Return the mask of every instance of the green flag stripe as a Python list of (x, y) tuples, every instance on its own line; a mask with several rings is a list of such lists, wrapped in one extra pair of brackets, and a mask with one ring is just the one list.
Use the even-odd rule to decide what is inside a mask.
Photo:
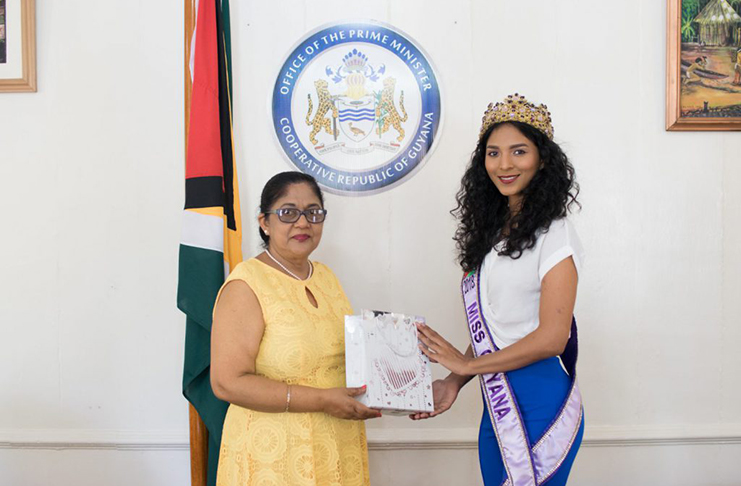
[(213, 307), (218, 292), (224, 280), (224, 260), (221, 252), (183, 245), (180, 245), (179, 266), (179, 280), (177, 301), (179, 309), (210, 333)]
[(229, 0), (222, 0), (221, 4), (222, 24), (224, 38), (226, 58), (230, 105), (233, 98), (232, 93), (233, 92), (232, 85), (232, 65), (231, 42), (230, 15), (230, 9)]

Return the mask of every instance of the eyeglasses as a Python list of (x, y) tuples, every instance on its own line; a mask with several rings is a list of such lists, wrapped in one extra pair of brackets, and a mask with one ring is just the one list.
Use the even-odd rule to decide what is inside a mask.
[(281, 222), (286, 223), (294, 223), (298, 221), (303, 214), (309, 223), (316, 224), (321, 223), (326, 219), (327, 209), (319, 209), (311, 208), (313, 209), (300, 210), (296, 208), (282, 208), (275, 210), (265, 211), (264, 214), (276, 214)]

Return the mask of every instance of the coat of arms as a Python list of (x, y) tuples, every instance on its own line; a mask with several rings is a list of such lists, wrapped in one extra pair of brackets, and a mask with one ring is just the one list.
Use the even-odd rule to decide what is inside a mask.
[(437, 140), (442, 118), (442, 105), (437, 77), (428, 56), (412, 39), (389, 25), (367, 21), (358, 21), (321, 27), (303, 36), (286, 58), (280, 69), (273, 88), (272, 113), (274, 132), (285, 156), (297, 169), (314, 176), (325, 189), (341, 194), (373, 194), (399, 184), (420, 168), (429, 157)]
[[(317, 79), (314, 83), (316, 90), (316, 107), (310, 93), (308, 97), (306, 123), (312, 128), (309, 134), (309, 139), (319, 154), (339, 150), (352, 154), (365, 154), (378, 148), (392, 152), (397, 151), (405, 137), (404, 123), (409, 119), (404, 106), (404, 93), (401, 89), (397, 103), (395, 96), (396, 78), (389, 76), (383, 77), (386, 70), (383, 64), (378, 67), (371, 65), (366, 55), (354, 48), (342, 58), (342, 62), (338, 67), (327, 66), (325, 72), (328, 79)], [(385, 135), (393, 129), (393, 140)], [(330, 90), (330, 82), (334, 89), (335, 95)]]

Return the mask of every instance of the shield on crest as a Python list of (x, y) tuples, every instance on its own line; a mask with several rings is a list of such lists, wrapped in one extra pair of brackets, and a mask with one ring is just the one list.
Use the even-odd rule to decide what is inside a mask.
[(340, 127), (345, 136), (352, 142), (360, 142), (369, 136), (373, 130), (375, 119), (375, 108), (374, 97), (371, 95), (366, 95), (359, 99), (355, 99), (347, 97), (342, 97), (338, 100), (339, 122)]

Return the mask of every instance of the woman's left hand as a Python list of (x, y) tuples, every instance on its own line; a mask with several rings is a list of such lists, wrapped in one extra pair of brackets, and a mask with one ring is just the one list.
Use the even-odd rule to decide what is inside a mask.
[(417, 322), (418, 338), (423, 342), (419, 346), (423, 353), (433, 362), (439, 363), (452, 372), (461, 376), (466, 376), (470, 375), (469, 366), (471, 359), (459, 351), (452, 345), (435, 331), (424, 323)]

